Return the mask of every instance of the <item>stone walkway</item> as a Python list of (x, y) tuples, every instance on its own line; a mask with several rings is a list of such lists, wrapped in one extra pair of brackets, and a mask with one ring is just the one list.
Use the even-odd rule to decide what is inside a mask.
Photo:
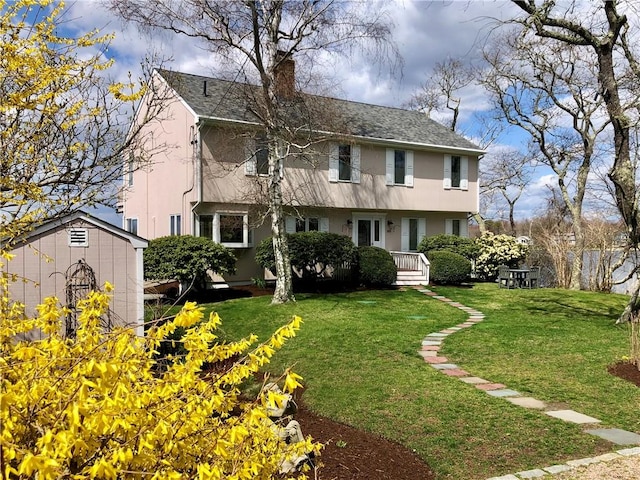
[[(548, 415), (564, 421), (585, 425), (584, 431), (620, 446), (640, 445), (640, 435), (624, 430), (612, 428), (597, 428), (597, 424), (602, 422), (598, 419), (573, 410), (557, 410), (549, 409), (543, 401), (530, 397), (521, 395), (518, 391), (509, 388), (505, 385), (475, 376), (451, 362), (439, 352), (442, 344), (448, 336), (463, 329), (471, 327), (484, 320), (484, 314), (478, 310), (462, 305), (423, 287), (415, 287), (418, 291), (466, 312), (469, 316), (465, 322), (438, 332), (428, 334), (422, 341), (422, 346), (418, 353), (430, 366), (449, 376), (456, 377), (461, 381), (485, 392), (489, 395), (503, 399), (521, 407), (539, 410)], [(608, 461), (632, 455), (640, 455), (640, 447), (622, 449), (601, 456), (568, 461), (564, 464), (550, 466), (492, 478), (487, 480), (514, 480), (536, 478), (568, 471), (577, 467), (594, 463)]]

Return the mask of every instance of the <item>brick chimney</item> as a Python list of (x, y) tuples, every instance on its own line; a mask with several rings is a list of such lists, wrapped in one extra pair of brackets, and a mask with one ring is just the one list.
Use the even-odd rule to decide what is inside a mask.
[(296, 92), (295, 85), (295, 62), (288, 53), (280, 50), (277, 53), (277, 65), (275, 69), (275, 82), (276, 94), (278, 98), (287, 100), (293, 98)]

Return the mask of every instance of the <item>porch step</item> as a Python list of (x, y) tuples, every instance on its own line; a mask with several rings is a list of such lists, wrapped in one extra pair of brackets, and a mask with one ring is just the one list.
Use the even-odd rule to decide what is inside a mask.
[(427, 285), (427, 281), (425, 275), (420, 271), (398, 270), (396, 282), (395, 281), (394, 285), (401, 286)]

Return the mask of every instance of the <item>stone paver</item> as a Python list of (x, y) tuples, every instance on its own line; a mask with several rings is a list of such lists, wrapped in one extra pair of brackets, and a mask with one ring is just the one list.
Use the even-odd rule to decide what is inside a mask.
[(464, 370), (460, 369), (445, 369), (440, 371), (449, 376), (458, 377), (464, 377), (469, 375), (469, 373)]
[(502, 390), (497, 390), (487, 391), (486, 393), (492, 396), (499, 397), (509, 397), (518, 396), (521, 394), (520, 393), (514, 390), (508, 389), (500, 389)]
[(566, 465), (552, 465), (554, 466), (545, 467), (542, 469), (552, 474), (556, 474), (566, 472), (573, 469), (573, 467)]
[(589, 465), (597, 462), (598, 461), (593, 458), (590, 457), (581, 459), (574, 460), (570, 460), (566, 462), (568, 466), (576, 467)]
[(617, 459), (622, 458), (620, 454), (613, 452), (612, 453), (604, 454), (593, 458), (600, 462), (606, 462)]
[(458, 365), (450, 363), (443, 363), (439, 364), (433, 364), (432, 366), (435, 368), (439, 370), (452, 369), (457, 369), (459, 368)]
[(633, 447), (635, 448), (631, 448), (619, 450), (618, 449), (617, 453), (624, 456), (639, 455), (640, 455), (640, 447)]
[(640, 436), (638, 434), (620, 429), (612, 428), (606, 429), (595, 429), (587, 430), (585, 432), (599, 437), (618, 445), (636, 445), (640, 444)]
[(518, 472), (517, 471), (516, 475), (523, 479), (536, 478), (544, 477), (547, 473), (540, 469), (534, 469), (530, 470)]
[[(452, 377), (458, 377), (461, 381), (484, 391), (491, 396), (503, 398), (515, 405), (526, 408), (543, 410), (547, 408), (545, 403), (532, 397), (522, 397), (520, 393), (505, 387), (505, 385), (491, 382), (485, 379), (471, 375), (454, 363), (449, 363), (447, 358), (437, 355), (443, 341), (447, 336), (463, 329), (471, 327), (485, 320), (485, 315), (477, 310), (463, 305), (425, 288), (416, 289), (416, 290), (435, 299), (445, 302), (466, 312), (469, 316), (466, 321), (453, 327), (429, 334), (422, 340), (421, 349), (417, 354), (422, 355), (426, 363)], [(566, 464), (551, 465), (540, 469), (535, 469), (494, 477), (486, 480), (516, 480), (545, 477), (548, 473), (552, 475), (568, 471), (574, 468), (595, 463), (611, 461), (625, 456), (640, 455), (640, 446), (623, 449), (595, 457), (567, 461)], [(611, 428), (586, 430), (584, 431), (619, 445), (640, 445), (640, 435), (620, 429)], [(580, 424), (600, 423), (600, 420), (572, 410), (555, 410), (543, 412), (548, 415), (565, 421)], [(427, 318), (416, 315), (408, 318)]]
[(483, 379), (479, 377), (467, 377), (463, 378), (460, 378), (460, 380), (466, 383), (475, 385), (480, 384), (491, 383), (487, 380)]
[(506, 386), (504, 384), (496, 383), (487, 383), (485, 384), (478, 384), (477, 383), (476, 388), (487, 391), (490, 390), (497, 390), (504, 389)]
[(418, 354), (424, 358), (429, 357), (435, 357), (439, 355), (440, 354), (436, 351), (420, 350), (422, 351), (418, 351)]
[(423, 351), (437, 351), (442, 347), (439, 345), (423, 345), (421, 349)]
[(535, 409), (539, 409), (541, 410), (547, 407), (545, 403), (541, 401), (531, 397), (514, 397), (510, 398), (507, 398), (508, 401), (516, 405), (526, 408)]
[(438, 356), (434, 357), (424, 357), (425, 362), (432, 364), (435, 363), (447, 363), (448, 361), (449, 360), (445, 357), (441, 357)]
[(558, 410), (554, 411), (546, 411), (545, 413), (550, 416), (569, 422), (580, 424), (596, 423), (600, 423), (601, 421), (597, 419), (581, 413), (571, 410)]

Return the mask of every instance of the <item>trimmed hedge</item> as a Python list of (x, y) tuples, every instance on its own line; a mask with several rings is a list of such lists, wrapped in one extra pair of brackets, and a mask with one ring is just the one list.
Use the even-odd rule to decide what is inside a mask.
[(445, 284), (458, 285), (467, 280), (471, 272), (471, 262), (461, 255), (456, 253), (444, 250), (439, 251), (435, 250), (430, 252), (428, 257), (431, 265), (430, 270), (430, 279), (434, 282), (440, 284)]
[(432, 251), (447, 250), (461, 255), (471, 261), (475, 259), (480, 254), (480, 248), (474, 240), (468, 238), (455, 235), (441, 234), (423, 238), (418, 247), (417, 251), (428, 255)]
[[(312, 231), (287, 234), (291, 266), (300, 271), (305, 279), (312, 279), (321, 276), (325, 269), (330, 266), (338, 267), (347, 262), (353, 262), (356, 254), (355, 246), (350, 237), (335, 233)], [(256, 261), (263, 268), (269, 269), (275, 275), (275, 259), (271, 236), (261, 241), (256, 250)]]
[(367, 286), (388, 286), (394, 283), (397, 277), (397, 268), (390, 253), (383, 248), (372, 246), (362, 246), (358, 248), (358, 277), (361, 284)]
[(195, 279), (197, 284), (204, 285), (207, 270), (222, 274), (233, 273), (235, 269), (236, 258), (230, 249), (207, 238), (185, 235), (160, 237), (149, 241), (148, 247), (144, 251), (144, 279), (176, 279), (183, 283), (187, 283)]

